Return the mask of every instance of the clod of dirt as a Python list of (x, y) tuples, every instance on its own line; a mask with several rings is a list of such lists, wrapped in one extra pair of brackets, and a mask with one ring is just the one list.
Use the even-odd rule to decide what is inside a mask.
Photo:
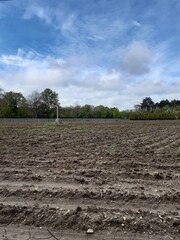
[(77, 214), (82, 211), (82, 208), (79, 206), (78, 206), (75, 211), (76, 215)]
[(88, 181), (83, 178), (81, 178), (75, 177), (75, 180), (80, 183), (83, 184), (88, 184)]
[(158, 172), (154, 172), (154, 175), (155, 179), (160, 180), (164, 178), (162, 173)]

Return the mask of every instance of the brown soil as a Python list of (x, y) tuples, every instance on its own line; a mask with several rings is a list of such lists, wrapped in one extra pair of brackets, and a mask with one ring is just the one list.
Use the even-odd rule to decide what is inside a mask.
[(53, 237), (50, 233), (54, 234), (59, 239), (75, 239), (86, 239), (85, 232), (91, 227), (94, 231), (94, 235), (88, 237), (92, 239), (179, 239), (180, 235), (180, 151), (180, 121), (130, 121), (109, 121), (103, 122), (85, 121), (81, 122), (55, 124), (11, 123), (1, 123), (0, 128), (0, 229), (0, 239), (40, 239)]

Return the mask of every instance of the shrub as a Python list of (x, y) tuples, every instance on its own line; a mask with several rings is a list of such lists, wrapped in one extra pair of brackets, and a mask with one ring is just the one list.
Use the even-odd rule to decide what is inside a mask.
[(175, 115), (173, 113), (165, 112), (134, 112), (130, 114), (129, 117), (130, 120), (171, 120), (175, 119)]

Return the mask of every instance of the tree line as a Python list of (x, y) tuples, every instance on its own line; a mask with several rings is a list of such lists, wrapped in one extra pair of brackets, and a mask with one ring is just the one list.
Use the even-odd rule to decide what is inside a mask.
[(169, 101), (168, 99), (164, 100), (159, 101), (161, 102), (156, 102), (156, 103), (149, 97), (147, 97), (143, 99), (142, 103), (138, 104), (140, 105), (135, 105), (135, 109), (137, 110), (142, 109), (140, 110), (148, 111), (148, 112), (152, 110), (159, 109), (167, 109), (171, 110), (175, 108), (179, 109), (180, 105), (180, 100), (176, 100), (176, 99)]
[(155, 102), (149, 97), (147, 97), (143, 99), (143, 101), (139, 105), (135, 105), (135, 111), (133, 112), (129, 115), (129, 119), (134, 120), (163, 120), (180, 119), (180, 100), (176, 100), (176, 99), (169, 101), (168, 99), (159, 101), (161, 102)]
[(22, 93), (10, 91), (11, 92), (5, 92), (0, 88), (0, 118), (56, 118), (56, 110), (58, 105), (59, 111), (59, 117), (62, 118), (128, 118), (126, 111), (120, 112), (118, 108), (112, 108), (106, 107), (102, 105), (96, 106), (89, 105), (87, 104), (83, 106), (78, 106), (80, 105), (74, 106), (62, 107), (60, 106), (58, 93), (48, 88), (41, 92), (33, 91), (26, 99)]
[(119, 111), (119, 109), (115, 107), (110, 108), (102, 105), (94, 106), (86, 104), (83, 106), (78, 105), (65, 107), (60, 106), (58, 93), (48, 88), (47, 88), (40, 92), (36, 90), (34, 91), (26, 97), (20, 92), (4, 92), (3, 89), (0, 89), (0, 118), (57, 118), (56, 111), (58, 105), (59, 111), (59, 118), (105, 118), (136, 119), (167, 119), (180, 118), (180, 100), (175, 100), (170, 101), (166, 99), (156, 103), (149, 97), (144, 98), (140, 104), (134, 106), (134, 110), (129, 110)]

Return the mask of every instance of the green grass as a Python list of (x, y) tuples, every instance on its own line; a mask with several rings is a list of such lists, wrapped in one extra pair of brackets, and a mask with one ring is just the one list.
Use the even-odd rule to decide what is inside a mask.
[(180, 155), (180, 149), (179, 147), (176, 151), (177, 154)]

